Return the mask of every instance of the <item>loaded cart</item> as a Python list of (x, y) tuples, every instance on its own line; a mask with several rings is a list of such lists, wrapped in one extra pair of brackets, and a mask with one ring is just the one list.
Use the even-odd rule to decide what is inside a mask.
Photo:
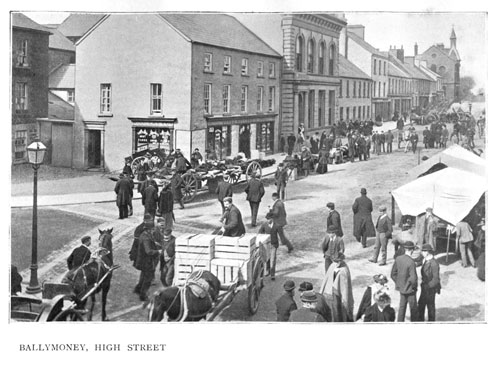
[(193, 234), (184, 234), (176, 237), (175, 282), (176, 286), (183, 286), (193, 272), (199, 270), (208, 270), (218, 278), (221, 284), (221, 291), (211, 311), (207, 316), (208, 321), (213, 320), (225, 308), (230, 305), (237, 293), (246, 289), (247, 295), (248, 310), (250, 314), (254, 314), (258, 311), (260, 293), (264, 285), (265, 265), (269, 259), (270, 249), (270, 235), (247, 234), (240, 237), (233, 237)]

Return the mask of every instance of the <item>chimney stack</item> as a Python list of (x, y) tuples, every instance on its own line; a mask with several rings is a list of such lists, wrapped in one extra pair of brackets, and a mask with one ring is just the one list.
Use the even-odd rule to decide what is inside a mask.
[(415, 41), (414, 50), (414, 55), (417, 56), (418, 54), (418, 45)]
[(400, 60), (403, 64), (404, 62), (404, 50), (402, 45), (400, 49), (396, 49), (396, 56), (398, 60)]

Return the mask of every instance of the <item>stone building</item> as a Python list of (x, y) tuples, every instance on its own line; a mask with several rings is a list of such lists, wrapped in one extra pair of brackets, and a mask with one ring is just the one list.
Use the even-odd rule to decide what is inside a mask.
[(448, 101), (458, 100), (460, 91), (460, 70), (461, 62), (459, 53), (457, 47), (457, 35), (452, 27), (450, 38), (450, 47), (446, 49), (443, 43), (438, 43), (430, 47), (421, 54), (415, 54), (417, 60), (426, 62), (426, 66), (431, 70), (439, 74), (443, 82), (443, 89), (445, 96)]
[(283, 46), (282, 102), (281, 132), (283, 136), (297, 133), (299, 125), (303, 124), (307, 134), (322, 131), (330, 127), (339, 120), (339, 114), (338, 95), (340, 86), (339, 69), (339, 38), (341, 30), (345, 27), (346, 21), (341, 15), (333, 14), (294, 14), (284, 14), (282, 18)]

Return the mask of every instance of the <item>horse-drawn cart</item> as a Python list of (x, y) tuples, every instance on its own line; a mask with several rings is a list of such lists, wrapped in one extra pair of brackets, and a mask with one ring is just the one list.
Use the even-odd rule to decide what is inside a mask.
[(210, 271), (220, 282), (220, 291), (212, 307), (206, 316), (206, 320), (210, 321), (215, 319), (233, 300), (237, 293), (247, 289), (247, 301), (249, 313), (253, 315), (258, 311), (260, 294), (264, 284), (265, 266), (270, 257), (270, 235), (246, 234), (240, 237), (230, 237), (210, 235), (202, 235), (184, 234), (176, 238), (175, 284), (180, 287), (184, 286), (196, 272), (201, 270)]
[(61, 294), (49, 299), (42, 299), (29, 296), (11, 296), (11, 320), (17, 322), (21, 321), (26, 322), (39, 322), (62, 321), (83, 321), (82, 311), (75, 309), (67, 299), (66, 295)]

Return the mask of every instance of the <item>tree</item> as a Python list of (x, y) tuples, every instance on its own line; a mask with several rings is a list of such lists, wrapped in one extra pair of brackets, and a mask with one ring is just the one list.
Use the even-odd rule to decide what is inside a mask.
[(474, 78), (470, 76), (461, 77), (460, 82), (459, 100), (463, 101), (464, 100), (470, 100), (473, 96), (472, 90), (476, 85)]

